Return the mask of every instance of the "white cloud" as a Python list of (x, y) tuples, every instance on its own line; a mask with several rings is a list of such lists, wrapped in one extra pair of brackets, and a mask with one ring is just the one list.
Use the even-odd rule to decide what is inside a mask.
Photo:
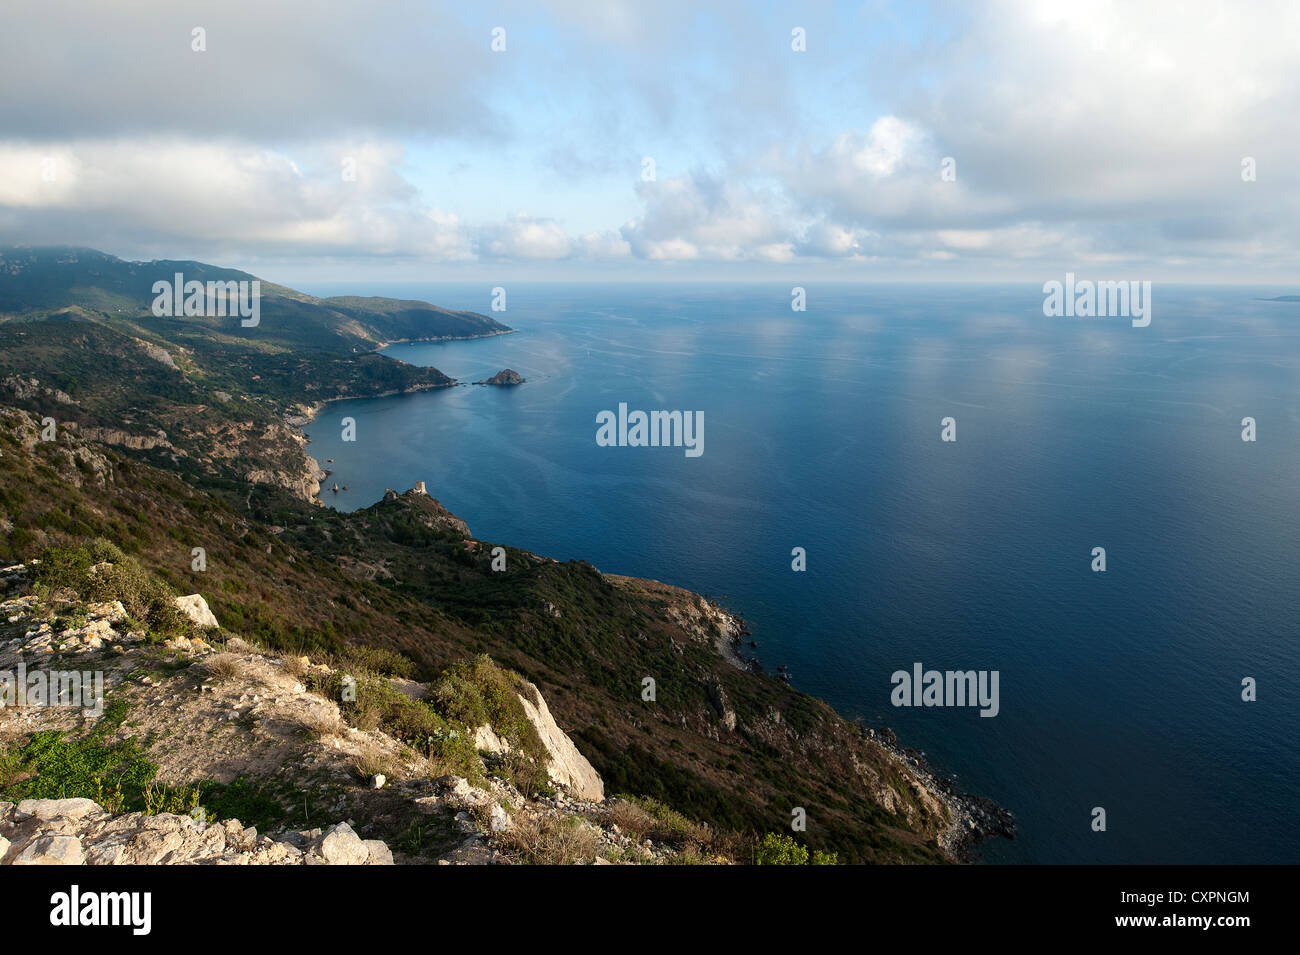
[(562, 228), (554, 220), (534, 218), (520, 212), (504, 222), (483, 227), (479, 232), (478, 247), (481, 254), (494, 259), (539, 259), (544, 260), (563, 259), (570, 255), (573, 244)]
[[(734, 184), (702, 172), (637, 184), (637, 191), (645, 206), (645, 214), (622, 227), (622, 234), (634, 255), (651, 260), (697, 258), (725, 261), (738, 261), (757, 256), (757, 250), (787, 241), (787, 234), (779, 221), (779, 197), (773, 192), (748, 185)], [(763, 257), (769, 261), (772, 253), (770, 247)]]

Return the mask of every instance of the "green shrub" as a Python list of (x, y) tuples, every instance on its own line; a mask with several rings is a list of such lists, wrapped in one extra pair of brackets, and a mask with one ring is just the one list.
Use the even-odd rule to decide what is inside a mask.
[[(433, 765), (436, 776), (451, 773), (477, 783), (483, 780), (483, 767), (472, 738), (462, 726), (447, 719), (426, 702), (412, 699), (393, 687), (386, 679), (362, 677), (356, 681), (355, 700), (341, 701), (340, 708), (345, 720), (363, 730), (380, 729), (421, 751)], [(334, 674), (327, 682), (313, 681), (313, 688), (329, 698), (342, 700), (342, 674)]]
[(343, 652), (340, 666), (349, 670), (410, 679), (414, 677), (416, 670), (414, 662), (400, 653), (382, 647), (364, 646), (349, 646)]
[(808, 865), (809, 857), (808, 850), (796, 842), (790, 835), (769, 833), (758, 840), (755, 847), (755, 865)]
[(174, 604), (174, 593), (163, 583), (151, 575), (134, 559), (124, 557), (111, 566), (97, 571), (90, 580), (88, 588), (90, 598), (98, 601), (120, 600), (129, 615), (145, 624), (152, 633), (159, 636), (171, 636), (188, 631), (190, 620)]
[[(49, 594), (68, 589), (82, 599), (100, 601), (120, 600), (130, 617), (143, 623), (155, 636), (169, 636), (187, 632), (190, 621), (174, 604), (174, 593), (167, 586), (145, 570), (135, 559), (128, 557), (115, 545), (103, 539), (96, 539), (87, 547), (52, 547), (44, 550), (34, 575), (36, 583)], [(90, 567), (104, 562), (112, 563), (92, 572)]]
[(445, 671), (432, 688), (431, 703), (446, 717), (471, 730), (486, 724), (512, 747), (538, 759), (545, 757), (545, 749), (519, 698), (524, 683), (515, 673), (502, 669), (485, 653), (470, 660), (462, 662)]
[(68, 548), (52, 547), (45, 550), (42, 554), (33, 576), (36, 583), (48, 593), (66, 589), (72, 590), (79, 595), (84, 595), (87, 589), (89, 569), (92, 563), (91, 555), (85, 548), (79, 547)]
[(123, 563), (128, 559), (122, 550), (113, 542), (101, 537), (93, 540), (89, 546), (89, 552), (94, 563), (104, 562)]
[(4, 543), (6, 560), (17, 562), (25, 561), (31, 557), (35, 548), (35, 536), (25, 527), (15, 526)]

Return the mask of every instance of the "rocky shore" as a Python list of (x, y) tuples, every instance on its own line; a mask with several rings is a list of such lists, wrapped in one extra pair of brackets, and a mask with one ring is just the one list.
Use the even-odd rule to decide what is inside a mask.
[[(862, 735), (879, 746), (908, 778), (922, 799), (944, 807), (950, 820), (937, 840), (940, 847), (954, 862), (974, 862), (973, 849), (983, 840), (994, 837), (1014, 838), (1015, 824), (1011, 814), (988, 799), (965, 792), (930, 766), (922, 753), (902, 745), (892, 730), (863, 728)], [(606, 574), (614, 582), (677, 597), (668, 610), (674, 618), (712, 644), (719, 656), (736, 668), (754, 673), (764, 673), (762, 663), (752, 654), (745, 655), (745, 641), (752, 633), (742, 615), (724, 608), (712, 599), (659, 582)], [(779, 671), (773, 678), (791, 683), (788, 672)], [(714, 703), (726, 711), (725, 699)]]
[(887, 751), (918, 783), (922, 788), (945, 806), (950, 814), (950, 824), (938, 839), (940, 847), (957, 861), (967, 862), (974, 861), (974, 849), (983, 840), (995, 837), (1014, 838), (1015, 828), (1014, 816), (987, 798), (963, 792), (949, 779), (942, 776), (930, 766), (922, 753), (901, 744), (893, 731), (886, 727), (879, 729), (864, 729), (863, 733)]

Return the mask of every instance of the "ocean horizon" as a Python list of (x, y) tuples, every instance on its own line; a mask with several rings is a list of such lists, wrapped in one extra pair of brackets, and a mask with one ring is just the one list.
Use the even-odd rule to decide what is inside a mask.
[[(384, 354), (456, 377), (457, 388), (327, 404), (307, 429), (310, 453), (332, 472), (321, 493), (326, 505), (353, 511), (421, 481), (480, 538), (710, 594), (748, 620), (764, 668), (787, 667), (793, 685), (868, 726), (888, 726), (964, 790), (992, 799), (1017, 817), (1017, 838), (984, 843), (983, 860), (1022, 863), (1296, 863), (1298, 827), (1285, 810), (1299, 801), (1296, 694), (1271, 675), (1297, 671), (1300, 541), (1290, 480), (1300, 465), (1300, 304), (1266, 300), (1293, 290), (1270, 286), (1154, 286), (1151, 325), (1135, 328), (1127, 318), (1047, 318), (1040, 285), (808, 285), (806, 312), (792, 311), (789, 284), (510, 284), (506, 311), (492, 312), (487, 284), (309, 284), (307, 292), (386, 295), (492, 314), (516, 333), (478, 340), (392, 344)], [(600, 447), (597, 415), (621, 407), (698, 413), (704, 425), (698, 458), (677, 447)], [(971, 706), (894, 706), (892, 673), (923, 669), (997, 672), (1001, 694), (995, 716)], [(471, 385), (510, 367), (526, 382), (510, 389)], [(1258, 701), (1242, 701), (1244, 678), (1258, 679)], [(1094, 808), (1106, 809), (1107, 832), (1090, 828)], [(1242, 441), (1244, 417), (1257, 422), (1257, 441)], [(1093, 571), (1095, 547), (1106, 548), (1106, 571)], [(804, 548), (807, 570), (792, 570), (793, 549)], [(343, 417), (355, 420), (355, 441), (343, 440)], [(947, 418), (957, 440), (940, 438)]]

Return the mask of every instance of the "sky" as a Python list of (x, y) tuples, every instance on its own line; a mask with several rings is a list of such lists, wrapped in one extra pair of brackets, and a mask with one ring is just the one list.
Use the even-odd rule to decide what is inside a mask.
[(0, 8), (0, 244), (83, 244), (130, 259), (196, 259), (245, 269), (277, 281), (637, 280), (1048, 281), (1068, 271), (1098, 279), (1293, 283), (1300, 274), (1300, 4), (1293, 2), (1070, 2), (798, 3), (556, 0), (530, 3), (316, 0), (5, 0)]

